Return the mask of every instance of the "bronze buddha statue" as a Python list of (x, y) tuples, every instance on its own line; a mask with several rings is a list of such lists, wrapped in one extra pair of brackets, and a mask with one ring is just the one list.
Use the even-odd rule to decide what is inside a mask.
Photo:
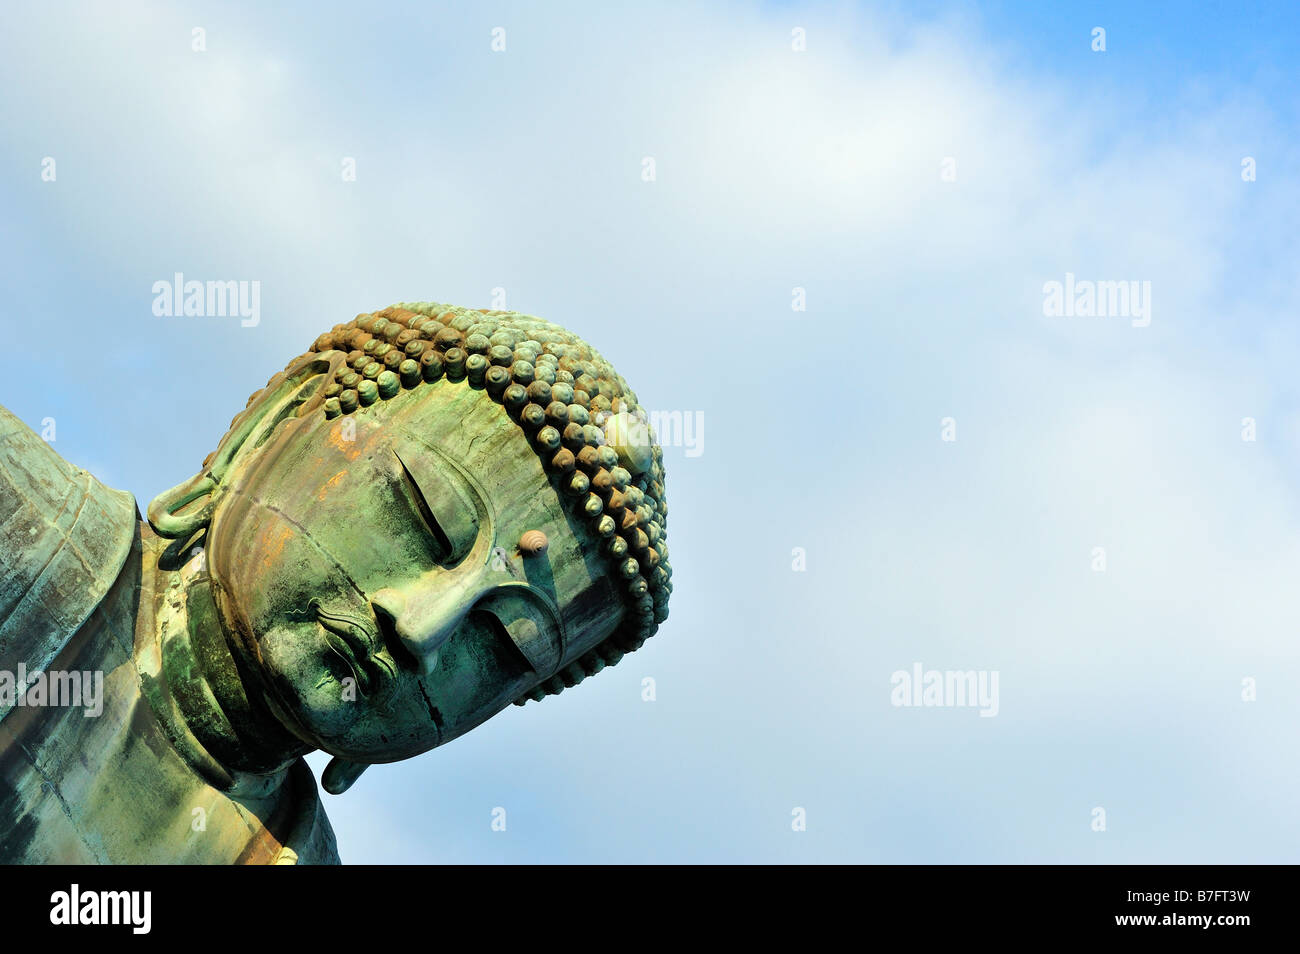
[[(368, 764), (408, 759), (462, 735), (506, 707), (563, 691), (641, 646), (666, 616), (670, 584), (662, 456), (635, 396), (607, 362), (576, 336), (531, 315), (415, 303), (393, 306), (332, 328), (253, 396), (196, 476), (155, 498), (142, 522), (132, 499), (67, 463), (27, 427), (0, 407), (0, 671), (26, 674), (0, 704), (0, 860), (11, 862), (338, 862), (335, 841), (303, 754), (319, 748), (334, 756), (322, 779), (327, 791), (342, 793)], [(81, 676), (88, 706), (61, 705), (51, 688)]]

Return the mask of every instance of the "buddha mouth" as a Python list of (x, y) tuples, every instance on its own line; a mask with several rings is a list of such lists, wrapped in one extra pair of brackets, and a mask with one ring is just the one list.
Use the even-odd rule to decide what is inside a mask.
[(365, 696), (380, 695), (391, 686), (397, 675), (397, 667), (380, 640), (377, 626), (368, 618), (341, 610), (327, 610), (314, 600), (311, 606), (324, 633), (325, 640), (330, 649), (351, 671), (360, 692)]

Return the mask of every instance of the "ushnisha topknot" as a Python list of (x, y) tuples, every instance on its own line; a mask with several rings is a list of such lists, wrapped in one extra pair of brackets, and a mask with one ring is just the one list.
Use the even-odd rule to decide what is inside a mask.
[(326, 418), (348, 415), (421, 386), (446, 381), (484, 390), (525, 431), (557, 490), (572, 499), (575, 512), (601, 540), (617, 590), (623, 593), (629, 610), (615, 633), (519, 700), (517, 705), (563, 691), (641, 647), (667, 616), (672, 584), (666, 537), (667, 513), (662, 452), (649, 431), (646, 413), (624, 381), (607, 361), (578, 336), (544, 319), (514, 312), (470, 309), (435, 303), (400, 303), (339, 325), (315, 339), (311, 352), (341, 351), (348, 355), (324, 390)]

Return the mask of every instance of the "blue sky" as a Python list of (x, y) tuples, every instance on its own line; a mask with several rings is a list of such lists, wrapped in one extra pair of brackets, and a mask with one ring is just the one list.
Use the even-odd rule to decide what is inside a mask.
[[(485, 307), (501, 287), (508, 307), (550, 318), (585, 336), (619, 368), (647, 407), (701, 416), (704, 453), (666, 448), (675, 590), (670, 620), (644, 649), (571, 693), (502, 715), (444, 750), (370, 771), (343, 797), (324, 796), (346, 862), (562, 861), (1213, 862), (1294, 861), (1300, 853), (1295, 575), (1300, 571), (1297, 236), (1300, 12), (1294, 4), (979, 4), (331, 5), (57, 3), (0, 12), (0, 267), (11, 356), (0, 401), (33, 426), (56, 419), (56, 450), (141, 501), (193, 474), (249, 395), (332, 324), (395, 301), (425, 299)], [(891, 675), (920, 661), (926, 669), (999, 672), (999, 713), (891, 705)], [(154, 317), (152, 284), (173, 276), (261, 282), (261, 320)], [(1150, 282), (1151, 322), (1045, 315), (1044, 284), (1078, 280)], [(491, 831), (493, 808), (507, 808), (507, 831)]]

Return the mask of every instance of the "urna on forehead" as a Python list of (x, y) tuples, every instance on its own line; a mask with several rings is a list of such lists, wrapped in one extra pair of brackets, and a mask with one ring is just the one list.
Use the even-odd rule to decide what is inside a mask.
[(315, 339), (312, 352), (345, 352), (324, 392), (323, 413), (328, 418), (365, 413), (369, 407), (427, 387), (463, 386), (481, 390), (524, 430), (557, 491), (571, 502), (575, 515), (593, 528), (609, 561), (609, 571), (627, 601), (628, 615), (613, 635), (533, 691), (529, 696), (538, 700), (573, 685), (641, 646), (667, 616), (672, 584), (666, 537), (667, 514), (662, 453), (649, 431), (646, 412), (616, 370), (581, 338), (544, 319), (512, 312), (475, 310), (433, 303), (401, 303), (339, 325)]

